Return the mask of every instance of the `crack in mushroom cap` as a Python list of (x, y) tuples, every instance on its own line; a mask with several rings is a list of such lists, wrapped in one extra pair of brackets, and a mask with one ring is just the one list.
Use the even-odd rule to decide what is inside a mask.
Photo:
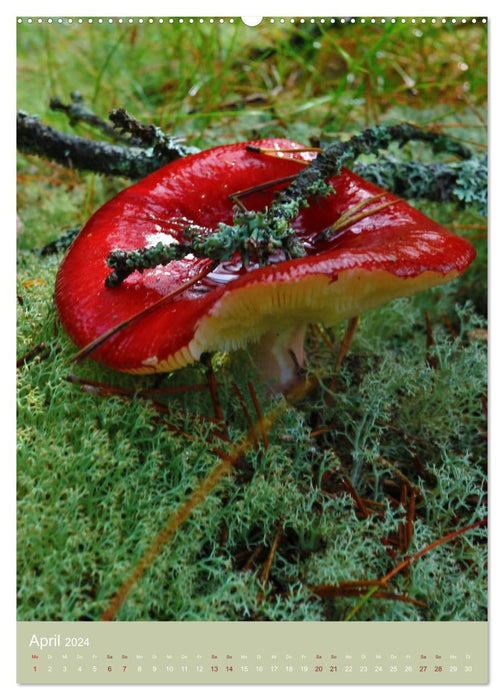
[[(306, 257), (288, 261), (277, 255), (266, 267), (251, 266), (244, 272), (238, 256), (219, 265), (212, 273), (145, 317), (109, 338), (91, 357), (115, 369), (133, 373), (172, 371), (198, 360), (203, 352), (241, 348), (271, 331), (280, 332), (301, 323), (320, 321), (330, 326), (398, 297), (408, 296), (446, 282), (461, 274), (476, 256), (469, 242), (443, 228), (403, 201), (344, 169), (339, 176), (330, 180), (336, 194), (311, 202), (292, 224), (305, 249)], [(228, 195), (274, 180), (296, 175), (314, 156), (311, 151), (288, 153), (281, 150), (304, 147), (287, 139), (268, 139), (249, 143), (272, 150), (273, 155), (247, 151), (244, 143), (217, 147), (182, 159), (159, 170), (115, 196), (92, 216), (66, 254), (57, 276), (55, 298), (63, 326), (79, 347), (83, 347), (105, 332), (170, 293), (204, 270), (209, 261), (192, 256), (130, 276), (116, 289), (105, 288), (108, 255), (113, 248), (131, 250), (162, 241), (179, 240), (184, 223), (192, 222), (212, 230), (219, 222), (233, 223), (233, 202)], [(277, 184), (246, 196), (245, 207), (258, 210), (270, 205), (274, 192), (286, 186)], [(336, 222), (340, 222), (326, 241), (319, 234)]]

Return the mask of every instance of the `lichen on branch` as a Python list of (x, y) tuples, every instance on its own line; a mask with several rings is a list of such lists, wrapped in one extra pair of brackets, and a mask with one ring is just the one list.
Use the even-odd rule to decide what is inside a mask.
[(382, 156), (374, 162), (354, 164), (353, 170), (356, 174), (403, 199), (429, 200), (439, 202), (452, 202), (460, 208), (474, 207), (481, 216), (487, 216), (487, 159), (486, 154), (479, 158), (475, 157), (458, 162), (439, 162), (426, 164), (414, 161), (401, 161), (392, 156)]
[[(184, 228), (180, 242), (170, 245), (159, 245), (135, 251), (111, 251), (108, 263), (112, 270), (105, 283), (110, 286), (117, 285), (135, 270), (143, 270), (181, 258), (189, 254), (219, 262), (239, 254), (244, 264), (266, 265), (272, 256), (280, 252), (288, 259), (302, 257), (305, 253), (290, 224), (311, 199), (328, 195), (332, 190), (327, 179), (338, 175), (343, 167), (349, 167), (364, 178), (402, 198), (452, 202), (459, 207), (473, 207), (480, 215), (485, 215), (487, 206), (487, 157), (475, 158), (466, 146), (444, 134), (405, 123), (393, 125), (369, 128), (343, 142), (332, 143), (324, 149), (281, 191), (277, 192), (270, 207), (258, 212), (236, 207), (233, 224), (221, 224), (212, 232), (192, 224)], [(127, 177), (136, 180), (179, 158), (198, 152), (197, 148), (185, 145), (153, 124), (144, 125), (122, 108), (111, 111), (108, 123), (87, 107), (79, 93), (73, 91), (69, 105), (56, 98), (51, 99), (51, 109), (66, 113), (72, 126), (82, 122), (101, 131), (115, 142), (99, 141), (58, 131), (22, 111), (17, 113), (17, 143), (19, 151), (52, 160), (71, 168)], [(426, 164), (410, 161), (401, 161), (381, 153), (396, 141), (400, 148), (410, 141), (421, 141), (430, 145), (434, 153), (445, 153), (461, 160)], [(359, 162), (361, 155), (378, 155), (374, 162)]]
[[(53, 98), (50, 103), (51, 109), (66, 113), (72, 126), (82, 122), (97, 128), (117, 143), (98, 141), (57, 130), (45, 124), (36, 116), (31, 116), (21, 110), (17, 112), (17, 148), (22, 153), (34, 155), (54, 161), (66, 167), (110, 175), (123, 176), (132, 179), (141, 179), (157, 169), (173, 161), (198, 151), (197, 148), (184, 145), (180, 140), (167, 134), (155, 125), (144, 126), (123, 109), (113, 110), (109, 115), (110, 125), (86, 107), (82, 98), (77, 92), (72, 92), (72, 103), (65, 104), (58, 98)], [(128, 139), (124, 138), (124, 134), (129, 134)]]
[(266, 222), (268, 211), (254, 212), (236, 211), (233, 224), (220, 223), (214, 231), (192, 224), (184, 227), (181, 233), (181, 240), (175, 243), (168, 244), (160, 242), (155, 245), (133, 250), (113, 249), (107, 259), (107, 263), (112, 269), (105, 281), (106, 286), (112, 288), (119, 284), (135, 271), (141, 271), (181, 259), (189, 254), (218, 262), (228, 261), (238, 252), (244, 265), (248, 266), (252, 262), (261, 266), (266, 265), (273, 255), (280, 250), (289, 258), (303, 257), (304, 253), (303, 245), (295, 238), (291, 241), (285, 241), (285, 232), (289, 229), (287, 220), (277, 219), (275, 228), (269, 228)]
[[(290, 223), (313, 198), (323, 197), (333, 192), (332, 186), (327, 183), (328, 179), (339, 175), (343, 167), (352, 166), (361, 155), (377, 155), (394, 141), (403, 147), (408, 141), (417, 140), (429, 143), (435, 152), (446, 152), (468, 160), (472, 154), (468, 149), (457, 141), (445, 135), (406, 124), (368, 128), (344, 142), (337, 142), (323, 150), (294, 177), (291, 184), (276, 193), (270, 206), (259, 212), (236, 210), (232, 225), (220, 224), (214, 232), (192, 226), (183, 229), (182, 241), (171, 244), (160, 244), (133, 251), (113, 250), (106, 262), (113, 270), (106, 279), (106, 286), (111, 287), (116, 286), (136, 270), (140, 271), (184, 257), (189, 253), (201, 258), (207, 258), (220, 262), (239, 254), (245, 267), (251, 261), (261, 266), (268, 264), (272, 255), (280, 251), (288, 259), (304, 257), (305, 251)], [(246, 149), (261, 152), (260, 148), (250, 145)]]

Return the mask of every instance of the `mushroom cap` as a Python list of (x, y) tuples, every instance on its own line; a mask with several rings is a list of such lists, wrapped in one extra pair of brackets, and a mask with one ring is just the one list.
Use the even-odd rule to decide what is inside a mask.
[[(476, 256), (469, 242), (448, 231), (405, 202), (345, 169), (330, 181), (336, 193), (310, 202), (292, 224), (307, 253), (305, 257), (286, 261), (280, 254), (265, 267), (249, 266), (245, 271), (238, 256), (217, 266), (211, 273), (108, 339), (94, 351), (91, 357), (110, 367), (132, 373), (149, 373), (175, 370), (198, 360), (203, 353), (243, 347), (270, 332), (281, 332), (305, 322), (322, 322), (330, 326), (398, 297), (404, 297), (449, 281), (461, 274)], [(269, 139), (212, 148), (169, 164), (119, 193), (92, 216), (68, 251), (57, 274), (55, 298), (63, 326), (77, 345), (83, 348), (99, 336), (159, 300), (205, 269), (209, 261), (190, 256), (143, 272), (134, 272), (116, 288), (106, 288), (105, 280), (110, 271), (106, 261), (111, 249), (130, 250), (180, 239), (183, 223), (192, 222), (212, 230), (220, 223), (233, 223), (233, 205), (231, 194), (281, 178), (294, 176), (314, 157), (313, 152), (285, 152), (304, 147), (288, 139)], [(271, 204), (274, 193), (287, 185), (275, 184), (252, 193), (243, 200), (248, 209), (259, 210)], [(318, 235), (340, 219), (340, 223), (326, 240)], [(273, 151), (273, 155), (246, 150), (248, 144)]]

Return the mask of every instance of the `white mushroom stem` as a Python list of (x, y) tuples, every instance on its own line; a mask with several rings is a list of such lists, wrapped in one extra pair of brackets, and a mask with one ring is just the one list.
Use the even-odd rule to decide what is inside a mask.
[(263, 379), (274, 392), (285, 392), (298, 382), (300, 377), (299, 369), (305, 366), (304, 344), (307, 326), (305, 323), (282, 331), (265, 333), (258, 342), (250, 347), (257, 367)]

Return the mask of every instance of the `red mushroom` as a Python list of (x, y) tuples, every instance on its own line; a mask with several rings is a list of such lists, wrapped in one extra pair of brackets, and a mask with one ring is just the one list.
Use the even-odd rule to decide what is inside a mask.
[(204, 353), (252, 346), (262, 375), (277, 389), (286, 390), (296, 379), (296, 367), (303, 364), (304, 331), (309, 321), (333, 325), (398, 297), (404, 297), (451, 280), (461, 274), (476, 256), (470, 243), (440, 226), (406, 203), (345, 169), (330, 181), (336, 193), (311, 202), (292, 223), (306, 256), (290, 260), (279, 254), (262, 267), (255, 264), (244, 267), (238, 255), (204, 275), (210, 261), (191, 256), (142, 272), (134, 272), (116, 288), (106, 288), (105, 280), (110, 271), (106, 261), (111, 249), (129, 250), (179, 240), (184, 223), (191, 222), (212, 231), (220, 222), (233, 223), (233, 203), (230, 194), (253, 189), (244, 201), (248, 210), (258, 210), (270, 205), (274, 192), (286, 185), (266, 183), (295, 176), (314, 155), (310, 152), (290, 152), (304, 147), (284, 139), (251, 142), (265, 152), (250, 152), (244, 144), (221, 146), (173, 162), (120, 193), (96, 212), (80, 233), (63, 260), (56, 280), (56, 302), (63, 325), (78, 346), (84, 347), (109, 330), (154, 304), (149, 312), (96, 347), (91, 357), (110, 367), (130, 373), (151, 373), (175, 370), (198, 360)]

